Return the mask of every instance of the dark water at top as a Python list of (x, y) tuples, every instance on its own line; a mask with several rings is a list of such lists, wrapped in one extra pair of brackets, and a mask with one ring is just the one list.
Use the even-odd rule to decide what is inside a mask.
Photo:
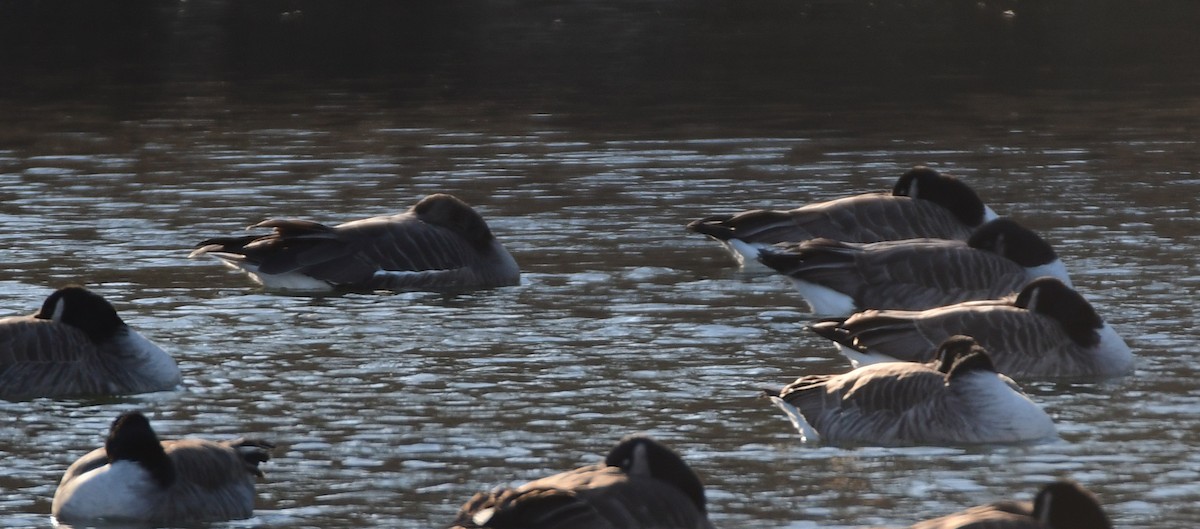
[[(50, 526), (50, 498), (66, 465), (100, 443), (110, 420), (123, 410), (144, 409), (163, 437), (259, 435), (281, 444), (259, 487), (257, 516), (235, 527), (440, 527), (472, 493), (595, 461), (624, 433), (647, 431), (681, 451), (707, 484), (713, 518), (719, 527), (838, 527), (900, 525), (1002, 497), (1024, 497), (1055, 476), (1075, 478), (1096, 492), (1119, 527), (1192, 527), (1200, 521), (1195, 312), (1200, 225), (1200, 108), (1198, 7), (1182, 2), (961, 3), (931, 0), (864, 5), (842, 2), (386, 3), (248, 2), (0, 4), (5, 76), (0, 98), (0, 312), (30, 314), (54, 286), (85, 282), (110, 299), (128, 322), (177, 357), (185, 376), (181, 391), (110, 399), (1, 403), (0, 526)], [(1128, 377), (1101, 383), (1032, 383), (1026, 387), (1059, 424), (1062, 442), (1020, 448), (842, 448), (803, 446), (784, 417), (756, 394), (805, 374), (845, 370), (832, 348), (802, 329), (811, 317), (786, 282), (761, 272), (739, 271), (718, 246), (682, 230), (690, 218), (754, 207), (786, 207), (890, 186), (900, 171), (922, 163), (965, 178), (996, 211), (1016, 217), (1056, 245), (1079, 288), (1135, 349), (1139, 368)], [(433, 191), (455, 193), (478, 208), (523, 267), (522, 286), (448, 297), (421, 293), (318, 297), (270, 295), (213, 262), (185, 259), (192, 244), (276, 215), (334, 222), (398, 211)]]

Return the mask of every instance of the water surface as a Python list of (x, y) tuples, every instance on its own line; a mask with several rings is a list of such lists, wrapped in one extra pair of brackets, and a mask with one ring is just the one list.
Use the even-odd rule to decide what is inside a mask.
[[(721, 23), (717, 2), (698, 14), (667, 11), (660, 22), (616, 10), (583, 24), (579, 5), (557, 17), (596, 36), (617, 27), (635, 50), (661, 49), (664, 55), (610, 56), (605, 47), (572, 39), (574, 54), (547, 48), (556, 20), (534, 8), (528, 41), (517, 38), (521, 12), (476, 24), (514, 49), (455, 38), (438, 69), (411, 57), (323, 76), (294, 65), (257, 76), (237, 68), (259, 57), (189, 71), (205, 57), (164, 58), (154, 79), (115, 79), (63, 93), (6, 92), (0, 112), (0, 312), (31, 314), (54, 287), (84, 282), (112, 301), (126, 321), (176, 356), (185, 377), (180, 391), (128, 397), (1, 403), (0, 448), (8, 469), (0, 479), (0, 526), (47, 526), (55, 483), (72, 460), (102, 443), (109, 422), (121, 411), (143, 409), (162, 436), (270, 437), (280, 444), (259, 487), (257, 516), (235, 527), (441, 527), (472, 493), (596, 461), (624, 434), (647, 431), (680, 451), (707, 484), (712, 516), (719, 527), (840, 527), (904, 524), (997, 498), (1029, 498), (1047, 480), (1069, 476), (1097, 492), (1118, 527), (1188, 527), (1200, 523), (1195, 314), (1197, 287), (1200, 86), (1178, 67), (1196, 53), (1159, 53), (1164, 37), (1081, 66), (1075, 44), (1042, 35), (1030, 64), (976, 64), (953, 46), (975, 42), (966, 30), (896, 46), (896, 64), (879, 57), (879, 41), (843, 52), (851, 59), (871, 56), (864, 73), (845, 60), (779, 53), (825, 71), (791, 72), (769, 59), (745, 60), (764, 48), (796, 52), (838, 23), (856, 35), (871, 35), (868, 13), (808, 11), (740, 12)], [(785, 418), (757, 393), (805, 374), (845, 370), (831, 346), (803, 330), (811, 315), (787, 283), (760, 270), (739, 270), (719, 246), (682, 229), (691, 218), (751, 208), (784, 207), (889, 187), (901, 171), (922, 163), (966, 179), (994, 209), (1036, 229), (1059, 250), (1078, 288), (1129, 342), (1139, 360), (1135, 374), (1101, 383), (1031, 382), (1026, 388), (1057, 420), (1062, 441), (1026, 447), (837, 448), (802, 445)], [(215, 262), (185, 258), (194, 243), (276, 216), (335, 222), (395, 212), (434, 192), (451, 192), (477, 207), (523, 267), (522, 285), (453, 296), (423, 293), (291, 297), (269, 293)], [(729, 49), (710, 61), (688, 57), (677, 38), (702, 43), (700, 26)], [(522, 71), (521, 49), (558, 60), (545, 73)], [(1049, 18), (1085, 38), (1106, 21)], [(60, 86), (61, 80), (26, 64), (24, 86)], [(914, 86), (885, 82), (907, 66), (929, 67)], [(1010, 84), (993, 82), (1006, 70), (1037, 74)], [(923, 50), (941, 50), (938, 61), (918, 60)], [(567, 68), (571, 56), (595, 61)]]

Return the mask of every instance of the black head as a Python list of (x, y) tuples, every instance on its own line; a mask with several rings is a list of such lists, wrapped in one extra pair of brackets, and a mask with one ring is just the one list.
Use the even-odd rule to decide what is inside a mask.
[(966, 335), (954, 335), (944, 340), (939, 346), (935, 354), (935, 369), (943, 373), (949, 373), (952, 367), (960, 358), (964, 358), (973, 351), (985, 351), (978, 344), (974, 338)]
[(149, 471), (157, 482), (164, 487), (170, 485), (174, 480), (173, 468), (160, 442), (145, 416), (139, 412), (128, 412), (121, 415), (112, 423), (105, 445), (106, 454), (110, 463), (121, 460), (138, 462)]
[(1070, 481), (1062, 480), (1043, 487), (1035, 497), (1033, 516), (1046, 526), (1056, 529), (1111, 529), (1112, 525), (1095, 496), (1076, 483)]
[(1059, 280), (1051, 277), (1041, 277), (1030, 282), (1022, 289), (1015, 300), (1014, 305), (1056, 319), (1073, 341), (1083, 346), (1093, 346), (1099, 343), (1100, 338), (1097, 331), (1103, 326), (1103, 321), (1090, 304), (1076, 291), (1068, 287)]
[(490, 243), (493, 237), (485, 221), (476, 211), (463, 201), (451, 195), (445, 194), (433, 194), (424, 198), (412, 207), (410, 211), (423, 221), (430, 224), (439, 226), (452, 230), (468, 240), (475, 246), (482, 247)]
[(667, 447), (648, 437), (640, 435), (632, 435), (624, 438), (610, 451), (605, 460), (605, 465), (619, 467), (629, 476), (651, 477), (672, 485), (688, 496), (701, 512), (706, 512), (706, 502), (703, 486), (699, 478), (682, 459), (679, 455)]
[(93, 342), (100, 343), (110, 338), (126, 325), (111, 304), (102, 297), (81, 286), (71, 285), (59, 289), (50, 295), (44, 302), (40, 310), (34, 314), (35, 318), (51, 320), (73, 326), (83, 331)]
[(1048, 243), (1033, 231), (1006, 217), (1001, 217), (988, 222), (976, 229), (968, 241), (968, 245), (974, 248), (991, 252), (1011, 260), (1024, 267), (1031, 267), (1045, 265), (1057, 259), (1056, 253)]
[(893, 196), (907, 196), (914, 199), (928, 200), (945, 208), (964, 224), (971, 226), (978, 226), (983, 223), (985, 214), (985, 205), (976, 193), (968, 186), (953, 176), (943, 175), (927, 167), (917, 165), (899, 178), (893, 189)]

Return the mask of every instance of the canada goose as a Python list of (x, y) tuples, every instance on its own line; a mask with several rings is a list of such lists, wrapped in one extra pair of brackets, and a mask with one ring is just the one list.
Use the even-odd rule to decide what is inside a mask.
[(1046, 485), (1041, 488), (1033, 501), (1004, 501), (978, 506), (950, 515), (914, 524), (910, 529), (1111, 529), (1112, 525), (1095, 496), (1079, 485), (1071, 481), (1061, 480)]
[(1019, 443), (1053, 438), (1057, 434), (1051, 418), (1005, 377), (997, 373), (986, 352), (969, 337), (958, 336), (946, 341), (938, 350), (939, 362), (933, 365), (904, 362), (890, 362), (867, 365), (843, 374), (803, 376), (777, 392), (767, 390), (767, 396), (786, 414), (806, 441), (836, 444), (877, 444), (882, 445)]
[(216, 238), (203, 241), (188, 257), (208, 255), (245, 272), (268, 289), (312, 291), (349, 290), (394, 290), (459, 291), (519, 284), (518, 264), (492, 233), (481, 216), (462, 200), (447, 194), (434, 194), (424, 198), (404, 213), (356, 220), (332, 227), (304, 220), (269, 219), (247, 228), (274, 228), (269, 235)]
[(76, 523), (102, 520), (125, 522), (186, 522), (243, 519), (252, 516), (255, 497), (255, 478), (263, 476), (257, 464), (268, 461), (273, 444), (258, 440), (237, 439), (217, 442), (201, 439), (187, 439), (160, 442), (144, 415), (130, 411), (119, 416), (112, 424), (104, 447), (93, 450), (72, 464), (65, 473), (55, 493), (52, 504), (52, 514), (59, 522)]
[(1048, 243), (1032, 231), (1003, 216), (980, 226), (967, 242), (927, 238), (869, 243), (850, 243), (821, 238), (798, 243), (782, 243), (760, 250), (759, 261), (788, 278), (818, 316), (847, 316), (854, 312), (867, 309), (923, 310), (965, 301), (995, 299), (1011, 294), (1037, 277), (1052, 276), (1071, 286), (1065, 266)]
[(890, 194), (880, 192), (863, 194), (812, 204), (789, 210), (751, 210), (732, 215), (715, 216), (697, 220), (688, 224), (688, 230), (708, 236), (724, 244), (741, 264), (755, 261), (761, 248), (780, 242), (798, 242), (820, 237), (849, 242), (868, 242), (920, 238), (967, 240), (974, 229), (997, 216), (970, 187), (952, 176), (943, 175), (929, 168), (918, 166), (908, 171), (899, 178)]
[(47, 297), (39, 311), (30, 316), (0, 318), (0, 399), (13, 400), (41, 397), (59, 397), (142, 393), (172, 389), (180, 384), (181, 374), (173, 358), (126, 324), (107, 300), (82, 286), (72, 285), (58, 289)]
[(810, 329), (836, 343), (840, 352), (849, 358), (854, 365), (884, 361), (927, 361), (942, 340), (957, 333), (972, 336), (988, 350), (999, 371), (1013, 377), (1103, 377), (1125, 374), (1133, 368), (1132, 351), (1111, 326), (1104, 322), (1084, 297), (1055, 278), (1043, 277), (1030, 282), (1017, 295), (995, 300), (970, 301), (922, 311), (867, 310), (843, 319), (832, 319), (812, 324)]
[(707, 517), (704, 489), (698, 477), (676, 453), (648, 437), (634, 435), (625, 438), (610, 451), (604, 462), (583, 467), (526, 483), (518, 487), (476, 494), (460, 510), (451, 529), (713, 529)]

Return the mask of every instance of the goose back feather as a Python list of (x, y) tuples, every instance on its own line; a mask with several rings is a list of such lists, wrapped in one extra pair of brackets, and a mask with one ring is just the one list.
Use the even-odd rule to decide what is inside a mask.
[(1077, 483), (1065, 479), (1042, 486), (1033, 501), (1020, 501), (1006, 500), (978, 506), (946, 516), (913, 524), (910, 529), (1111, 529), (1112, 525), (1095, 496)]

